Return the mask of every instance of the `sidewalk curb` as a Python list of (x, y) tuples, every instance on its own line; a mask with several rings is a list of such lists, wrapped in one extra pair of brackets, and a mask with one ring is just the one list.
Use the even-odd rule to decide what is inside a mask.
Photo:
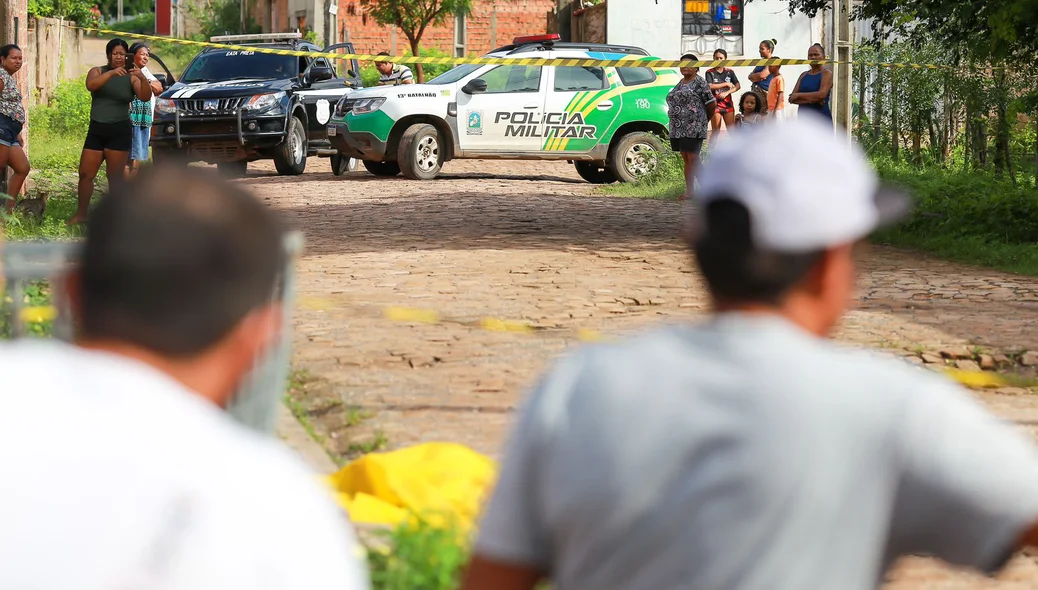
[(311, 437), (303, 426), (284, 403), (279, 403), (278, 408), (276, 428), (276, 436), (300, 455), (307, 465), (320, 474), (325, 475), (335, 473), (338, 468), (321, 444), (316, 441)]

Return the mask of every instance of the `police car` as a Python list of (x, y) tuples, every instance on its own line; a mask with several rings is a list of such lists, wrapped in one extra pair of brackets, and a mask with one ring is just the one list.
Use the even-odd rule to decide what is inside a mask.
[(462, 64), (423, 84), (361, 89), (338, 102), (327, 130), (332, 145), (344, 155), (362, 160), (368, 172), (389, 177), (400, 173), (415, 180), (436, 178), (444, 162), (458, 158), (572, 160), (579, 175), (592, 184), (634, 180), (654, 169), (668, 129), (666, 95), (681, 76), (676, 68), (656, 70), (635, 65), (648, 54), (640, 48), (614, 45), (560, 42), (558, 34), (515, 38), (512, 44), (489, 52), (488, 57), (517, 58), (579, 58), (608, 60), (631, 59), (630, 67), (503, 65)]
[[(333, 60), (214, 48), (207, 48), (192, 59), (179, 80), (157, 98), (151, 141), (154, 160), (201, 161), (217, 164), (222, 171), (234, 175), (244, 174), (249, 161), (272, 159), (279, 174), (294, 175), (304, 172), (308, 155), (332, 157), (333, 170), (340, 173), (350, 167), (349, 158), (344, 159), (328, 142), (327, 127), (333, 107), (339, 100), (361, 86), (357, 60)], [(346, 43), (321, 48), (302, 39), (299, 33), (217, 36), (211, 42), (308, 52), (354, 53), (352, 44)]]

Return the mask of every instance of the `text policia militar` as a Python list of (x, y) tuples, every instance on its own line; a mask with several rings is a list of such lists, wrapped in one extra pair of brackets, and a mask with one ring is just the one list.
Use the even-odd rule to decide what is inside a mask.
[(542, 114), (526, 111), (496, 112), (494, 122), (496, 124), (506, 123), (505, 137), (549, 137), (581, 139), (596, 139), (596, 126), (586, 124), (583, 114), (579, 112), (570, 113), (566, 112), (551, 112)]

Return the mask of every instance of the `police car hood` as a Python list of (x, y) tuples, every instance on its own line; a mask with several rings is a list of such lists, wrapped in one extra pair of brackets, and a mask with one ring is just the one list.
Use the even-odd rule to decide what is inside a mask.
[(294, 80), (245, 79), (223, 81), (183, 83), (185, 82), (178, 82), (165, 91), (160, 97), (165, 98), (183, 99), (190, 98), (196, 99), (213, 98), (228, 98), (275, 92), (292, 88)]

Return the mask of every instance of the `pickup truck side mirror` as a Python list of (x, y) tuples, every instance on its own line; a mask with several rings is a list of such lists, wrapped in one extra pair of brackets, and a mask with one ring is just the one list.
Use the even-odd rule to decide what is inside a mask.
[(462, 88), (462, 92), (469, 95), (481, 93), (486, 93), (488, 86), (484, 79), (476, 78), (471, 80)]
[(334, 78), (336, 73), (329, 67), (319, 67), (315, 66), (310, 70), (309, 76), (311, 83), (315, 82), (326, 81)]
[(164, 73), (158, 73), (160, 74), (155, 74), (155, 78), (159, 81), (163, 88), (166, 89), (171, 85), (167, 77)]
[(349, 69), (348, 71), (347, 69), (347, 77), (353, 78), (358, 76), (357, 75), (356, 73), (353, 69)]

